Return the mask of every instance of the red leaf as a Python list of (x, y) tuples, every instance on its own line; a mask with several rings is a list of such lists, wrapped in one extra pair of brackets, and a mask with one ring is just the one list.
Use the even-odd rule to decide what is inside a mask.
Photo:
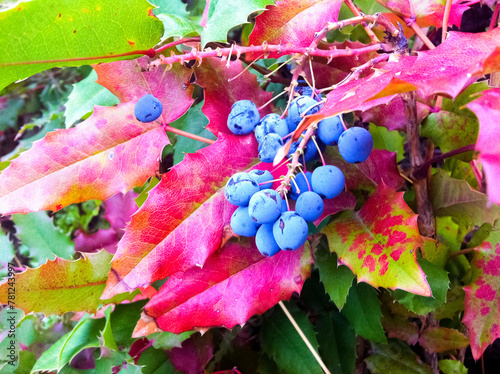
[(125, 193), (134, 186), (141, 185), (158, 170), (158, 158), (164, 146), (169, 143), (165, 132), (155, 123), (141, 123), (133, 117), (133, 102), (111, 107), (96, 107), (92, 116), (74, 128), (57, 130), (49, 133), (41, 140), (34, 142), (31, 149), (23, 153), (16, 159), (0, 175), (0, 214), (21, 213), (44, 210), (58, 210), (67, 205), (93, 199), (105, 200), (118, 192)]
[(191, 70), (186, 68), (180, 64), (176, 64), (169, 69), (167, 66), (157, 67), (148, 72), (150, 60), (147, 56), (139, 59), (119, 61), (103, 64), (93, 65), (99, 77), (96, 82), (107, 88), (118, 97), (121, 102), (136, 101), (143, 96), (147, 94), (151, 94), (158, 98), (162, 103), (163, 107), (163, 112), (161, 117), (161, 122), (168, 123), (173, 121), (180, 117), (187, 111), (194, 101), (192, 95), (194, 87), (190, 84)]
[(339, 261), (348, 266), (358, 277), (358, 281), (368, 283), (374, 287), (384, 287), (394, 289), (401, 289), (423, 296), (431, 296), (431, 291), (424, 273), (416, 261), (416, 250), (423, 245), (422, 238), (418, 232), (417, 217), (405, 203), (403, 197), (403, 193), (398, 193), (381, 183), (374, 193), (358, 212), (346, 211), (322, 230), (327, 235), (331, 252), (335, 251), (339, 257)]
[(160, 183), (149, 192), (148, 199), (134, 215), (113, 259), (107, 286), (102, 297), (108, 298), (125, 290), (133, 290), (164, 278), (178, 271), (185, 271), (196, 265), (201, 266), (209, 256), (223, 244), (225, 227), (236, 207), (226, 201), (221, 190), (228, 178), (236, 172), (245, 170), (254, 163), (257, 154), (255, 137), (251, 134), (247, 136), (221, 135), (216, 143), (193, 154), (186, 154), (185, 159), (164, 175)]
[[(272, 44), (289, 44), (298, 47), (308, 47), (314, 39), (315, 33), (320, 31), (326, 26), (327, 22), (334, 22), (338, 20), (338, 14), (343, 1), (337, 0), (332, 0), (328, 1), (320, 0), (283, 0), (276, 1), (275, 5), (267, 6), (265, 11), (260, 15), (256, 17), (255, 26), (249, 38), (249, 45), (259, 45), (265, 42)], [(275, 58), (281, 57), (276, 53), (270, 53), (269, 57)], [(258, 57), (257, 53), (246, 57), (251, 60)]]
[(488, 186), (487, 193), (490, 200), (496, 204), (500, 204), (500, 188), (498, 188), (498, 182), (500, 179), (500, 144), (498, 141), (498, 136), (500, 129), (500, 123), (497, 118), (500, 118), (500, 89), (496, 88), (481, 92), (482, 96), (466, 105), (472, 110), (479, 119), (480, 127), (476, 148), (480, 153), (478, 159), (482, 164)]
[(145, 310), (134, 331), (134, 336), (141, 336), (157, 331), (158, 327), (167, 331), (178, 333), (196, 328), (207, 328), (213, 326), (222, 326), (229, 328), (247, 321), (249, 317), (255, 314), (261, 314), (281, 300), (289, 299), (294, 291), (300, 293), (304, 280), (309, 277), (312, 258), (308, 245), (292, 252), (283, 251), (272, 257), (265, 257), (260, 254), (251, 240), (241, 238), (240, 242), (232, 241), (209, 258), (203, 268), (193, 268), (185, 272), (172, 275), (145, 307)]
[(132, 215), (137, 210), (137, 206), (135, 200), (137, 193), (130, 191), (126, 194), (117, 194), (107, 200), (103, 203), (105, 210), (103, 217), (110, 223), (110, 228), (106, 230), (102, 229), (95, 233), (91, 234), (83, 232), (79, 232), (75, 239), (75, 250), (85, 252), (95, 252), (103, 248), (113, 255), (116, 251), (117, 243), (124, 234), (124, 230)]
[(192, 336), (183, 342), (181, 348), (177, 347), (173, 348), (169, 353), (170, 360), (176, 369), (187, 374), (196, 374), (203, 373), (206, 366), (213, 356), (214, 346), (212, 333), (205, 333), (201, 337), (199, 333)]
[[(256, 76), (247, 71), (243, 72), (236, 80), (228, 81), (242, 72), (242, 64), (238, 61), (230, 63), (229, 67), (226, 67), (226, 62), (213, 59), (205, 59), (199, 68), (195, 69), (196, 83), (204, 88), (204, 94), (205, 100), (202, 111), (209, 118), (209, 123), (206, 128), (217, 136), (219, 132), (226, 134), (232, 134), (227, 125), (227, 120), (231, 110), (231, 106), (238, 100), (252, 100), (258, 107), (266, 103), (272, 96), (272, 92), (266, 92), (260, 88), (257, 82)], [(261, 117), (271, 112), (270, 104), (260, 111)]]

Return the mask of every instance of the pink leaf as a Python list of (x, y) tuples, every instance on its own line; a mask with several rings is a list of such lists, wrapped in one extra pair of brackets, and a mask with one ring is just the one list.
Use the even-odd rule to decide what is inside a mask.
[(300, 293), (304, 280), (309, 277), (312, 258), (308, 245), (292, 252), (283, 251), (272, 257), (263, 257), (257, 250), (252, 239), (242, 239), (238, 242), (234, 240), (227, 243), (222, 249), (211, 256), (202, 268), (195, 267), (185, 272), (173, 274), (146, 306), (144, 312), (135, 329), (134, 336), (141, 336), (156, 331), (158, 327), (166, 331), (178, 333), (196, 328), (202, 329), (214, 326), (223, 326), (229, 329), (238, 324), (242, 324), (255, 314), (261, 314), (281, 300), (289, 299), (294, 291)]

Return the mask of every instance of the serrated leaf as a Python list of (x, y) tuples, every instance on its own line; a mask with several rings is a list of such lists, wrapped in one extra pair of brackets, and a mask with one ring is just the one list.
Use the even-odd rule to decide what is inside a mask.
[(188, 17), (189, 13), (186, 9), (186, 4), (180, 0), (152, 0), (149, 2), (158, 7), (153, 10), (154, 14), (158, 15), (162, 13), (167, 14), (171, 14), (176, 15), (182, 17)]
[(382, 304), (381, 307), (383, 316), (382, 317), (381, 322), (384, 329), (387, 333), (389, 338), (397, 338), (402, 340), (411, 345), (415, 345), (417, 343), (419, 336), (419, 328), (414, 320), (418, 319), (418, 316), (393, 299), (391, 294), (384, 290), (379, 297)]
[(192, 21), (186, 18), (177, 15), (161, 13), (156, 16), (163, 22), (164, 28), (164, 33), (162, 37), (162, 41), (174, 36), (179, 37), (183, 37), (194, 36), (198, 35), (202, 32), (203, 28)]
[[(149, 49), (159, 42), (162, 32), (162, 23), (150, 13), (152, 9), (151, 4), (144, 0), (137, 0), (125, 2), (114, 0), (103, 3), (96, 0), (88, 0), (75, 6), (74, 0), (63, 0), (54, 4), (51, 0), (39, 0), (19, 3), (12, 9), (0, 12), (0, 21), (2, 25), (0, 40), (3, 52), (0, 58), (0, 91), (9, 84), (19, 79), (23, 79), (36, 73), (53, 67), (68, 66), (76, 66), (114, 60), (105, 57), (136, 51)], [(122, 59), (125, 57), (117, 57), (113, 59)], [(124, 30), (123, 25), (128, 25)]]
[(29, 248), (30, 255), (33, 259), (33, 265), (38, 266), (46, 262), (47, 259), (53, 261), (57, 257), (63, 259), (71, 259), (74, 254), (74, 244), (69, 236), (65, 235), (57, 228), (52, 224), (52, 219), (47, 216), (46, 212), (40, 212), (36, 213), (30, 213), (25, 215), (17, 214), (12, 216), (12, 219), (16, 225), (17, 231), (17, 235), (24, 245)]
[(466, 348), (469, 344), (469, 340), (467, 337), (457, 330), (443, 327), (429, 327), (420, 335), (418, 342), (426, 351), (433, 353), (438, 353), (445, 352), (450, 350)]
[(495, 204), (489, 204), (488, 199), (486, 195), (471, 188), (466, 181), (454, 179), (442, 170), (438, 170), (431, 178), (429, 186), (432, 206), (436, 216), (451, 216), (461, 224), (467, 227), (479, 226), (485, 223), (493, 224), (496, 219), (500, 219), (500, 207)]
[[(297, 332), (280, 308), (275, 308), (271, 317), (266, 320), (260, 331), (260, 338), (263, 352), (275, 361), (278, 367), (285, 372), (291, 374), (319, 374), (323, 373), (322, 369)], [(317, 352), (318, 344), (313, 327), (309, 321), (306, 314), (290, 303), (284, 303), (312, 346)]]
[(183, 342), (196, 332), (194, 331), (189, 331), (179, 334), (175, 334), (168, 332), (164, 332), (156, 333), (152, 335), (148, 336), (148, 339), (153, 340), (154, 339), (153, 343), (153, 347), (158, 349), (169, 350), (176, 347), (181, 348)]
[(483, 92), (481, 97), (469, 103), (467, 107), (475, 113), (479, 120), (480, 126), (478, 139), (476, 144), (476, 148), (480, 153), (478, 159), (482, 164), (488, 186), (487, 193), (489, 198), (493, 203), (500, 204), (500, 189), (495, 186), (496, 181), (500, 178), (500, 144), (494, 140), (498, 133), (500, 124), (497, 119), (500, 115), (500, 88), (487, 90)]
[(95, 199), (104, 200), (119, 192), (125, 193), (135, 185), (142, 185), (147, 178), (153, 174), (158, 167), (158, 157), (164, 145), (169, 142), (162, 128), (155, 123), (143, 123), (136, 120), (133, 116), (134, 103), (127, 103), (112, 107), (97, 107), (91, 117), (74, 128), (60, 130), (48, 133), (42, 140), (34, 143), (32, 148), (12, 161), (11, 165), (0, 174), (0, 210), (1, 214), (18, 213), (27, 213), (31, 211), (48, 210), (56, 211), (72, 203)]
[[(311, 255), (308, 245), (293, 252), (283, 251), (272, 257), (266, 258), (260, 254), (253, 243), (241, 237), (239, 242), (231, 240), (219, 251), (210, 256), (202, 268), (194, 267), (185, 272), (173, 274), (146, 306), (142, 317), (135, 329), (134, 336), (142, 336), (161, 329), (175, 333), (215, 326), (224, 326), (230, 329), (237, 324), (242, 324), (255, 314), (261, 314), (281, 300), (289, 299), (294, 291), (299, 293), (306, 278), (310, 275)], [(255, 279), (263, 279), (263, 282), (255, 282)]]
[(64, 115), (66, 118), (66, 128), (70, 127), (86, 114), (92, 112), (95, 105), (104, 106), (110, 106), (120, 103), (117, 97), (104, 87), (96, 83), (97, 73), (93, 69), (90, 74), (83, 80), (73, 85), (73, 89), (69, 96), (67, 103), (65, 104), (66, 110)]
[(389, 345), (384, 345), (377, 343), (372, 343), (372, 353), (365, 361), (369, 370), (374, 374), (385, 374), (389, 372), (392, 374), (431, 374), (432, 372), (431, 368), (422, 362), (418, 357), (406, 344), (395, 341), (391, 341)]
[(237, 7), (234, 6), (234, 2), (230, 0), (211, 0), (207, 23), (201, 35), (202, 48), (209, 42), (227, 42), (227, 34), (230, 29), (234, 27), (247, 22), (247, 17), (252, 13), (265, 9), (266, 5), (274, 4), (274, 0), (240, 0)]
[[(226, 62), (217, 60), (205, 59), (201, 65), (195, 69), (196, 83), (204, 88), (204, 95), (205, 99), (202, 111), (210, 121), (206, 128), (217, 136), (219, 132), (227, 134), (232, 134), (227, 125), (227, 120), (231, 110), (231, 106), (238, 100), (252, 100), (258, 108), (272, 98), (272, 93), (264, 91), (259, 87), (256, 76), (247, 71), (243, 72), (243, 65), (238, 61), (233, 62), (226, 66)], [(267, 106), (260, 111), (260, 115), (263, 116), (271, 112), (271, 107)], [(228, 80), (240, 74), (236, 80)]]
[(185, 271), (194, 266), (201, 266), (210, 255), (221, 246), (229, 233), (225, 234), (225, 227), (236, 207), (227, 202), (221, 189), (229, 177), (239, 171), (247, 169), (255, 162), (256, 152), (256, 141), (253, 134), (246, 136), (220, 135), (217, 142), (193, 154), (187, 154), (182, 162), (174, 166), (168, 173), (164, 174), (160, 183), (149, 192), (148, 199), (135, 214), (118, 246), (117, 251), (113, 259), (112, 268), (103, 297), (109, 298), (121, 292), (148, 285), (157, 280), (162, 279), (178, 271)]
[(394, 289), (402, 289), (423, 296), (431, 296), (431, 291), (424, 274), (416, 260), (416, 249), (424, 244), (417, 228), (417, 217), (405, 203), (402, 194), (395, 191), (381, 183), (359, 212), (344, 212), (321, 231), (327, 235), (331, 252), (336, 252), (340, 262), (348, 266), (358, 278), (358, 282), (365, 282), (375, 287), (384, 287)]
[(352, 282), (355, 276), (347, 266), (338, 264), (337, 256), (335, 253), (329, 254), (324, 251), (317, 251), (316, 256), (315, 265), (318, 267), (321, 281), (324, 285), (326, 291), (339, 310), (344, 306), (352, 284)]
[(446, 298), (449, 285), (448, 273), (444, 270), (423, 258), (419, 258), (418, 262), (425, 274), (432, 292), (432, 297), (427, 297), (413, 294), (409, 292), (401, 290), (396, 290), (394, 293), (394, 299), (402, 304), (411, 311), (412, 311), (420, 315), (426, 315), (446, 302)]
[(468, 370), (462, 362), (457, 360), (439, 360), (438, 362), (438, 366), (441, 371), (445, 374), (468, 374)]
[(356, 335), (353, 329), (342, 315), (336, 311), (333, 310), (320, 316), (315, 326), (317, 334), (317, 338), (319, 345), (319, 351), (323, 359), (325, 364), (332, 373), (341, 374), (349, 374), (355, 372), (356, 360)]
[[(249, 45), (259, 45), (265, 42), (272, 44), (289, 44), (298, 47), (308, 47), (314, 39), (315, 33), (323, 29), (328, 22), (336, 22), (342, 1), (302, 0), (284, 0), (277, 1), (275, 6), (268, 6), (266, 11), (256, 17), (255, 26), (249, 38)], [(271, 53), (269, 57), (274, 58), (281, 57), (276, 53)], [(248, 56), (249, 60), (259, 57), (255, 54)]]
[[(47, 315), (54, 314), (60, 315), (72, 311), (85, 311), (91, 313), (95, 313), (99, 305), (103, 303), (118, 302), (130, 297), (129, 295), (121, 295), (111, 300), (104, 302), (99, 299), (104, 288), (110, 266), (111, 255), (105, 251), (95, 254), (89, 254), (83, 258), (73, 261), (56, 258), (35, 269), (29, 269), (16, 275), (16, 306), (27, 313), (34, 312), (39, 312)], [(7, 280), (0, 285), (0, 302), (7, 304)]]
[(463, 318), (463, 322), (468, 328), (472, 354), (475, 360), (478, 360), (482, 355), (484, 351), (496, 338), (500, 337), (499, 311), (500, 299), (500, 225), (500, 221), (497, 221), (493, 231), (492, 231), (488, 240), (475, 249), (475, 255), (471, 265), (472, 269), (471, 276), (471, 281), (469, 285), (464, 287), (465, 293), (465, 313)]
[(361, 335), (366, 339), (376, 342), (385, 343), (387, 342), (385, 334), (381, 324), (381, 319), (382, 315), (380, 302), (377, 297), (377, 293), (375, 289), (366, 283), (354, 284), (350, 289), (346, 302), (342, 310), (342, 314), (350, 323), (354, 328), (357, 335)]
[[(202, 113), (203, 102), (194, 106), (180, 118), (172, 123), (171, 126), (198, 136), (210, 139), (215, 140), (215, 136), (209, 131), (206, 128), (208, 121), (207, 117)], [(174, 157), (174, 165), (177, 164), (183, 160), (185, 153), (193, 153), (202, 148), (206, 147), (208, 144), (185, 137), (179, 136), (175, 144)]]
[(112, 313), (110, 321), (115, 341), (118, 346), (131, 346), (135, 339), (132, 338), (132, 333), (135, 325), (139, 319), (143, 308), (147, 301), (148, 300), (143, 300), (130, 303), (125, 303), (117, 305)]
[(99, 338), (100, 332), (104, 326), (105, 319), (92, 319), (87, 315), (79, 321), (77, 325), (69, 332), (56, 342), (40, 356), (32, 370), (32, 373), (43, 371), (49, 371), (54, 370), (58, 371), (68, 363), (83, 349), (95, 347), (96, 348), (100, 346)]
[(172, 364), (169, 360), (167, 353), (162, 349), (156, 349), (153, 347), (147, 347), (141, 354), (139, 359), (137, 363), (142, 366), (142, 373), (147, 374), (176, 374), (178, 373)]
[(170, 361), (176, 369), (183, 373), (202, 373), (210, 360), (213, 358), (214, 348), (214, 338), (212, 332), (207, 332), (202, 335), (198, 333), (183, 342), (181, 348), (173, 348), (169, 353)]

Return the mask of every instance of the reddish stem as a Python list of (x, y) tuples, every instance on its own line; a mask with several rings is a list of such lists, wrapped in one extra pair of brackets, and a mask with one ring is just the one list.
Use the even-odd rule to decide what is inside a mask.
[[(362, 24), (366, 32), (372, 41), (372, 42), (376, 43), (381, 42), (372, 30), (367, 24), (368, 23), (364, 22)], [(352, 1), (353, 0), (344, 0), (344, 2), (355, 16), (361, 17), (362, 15), (359, 10), (356, 6)]]
[(447, 34), (447, 30), (448, 26), (449, 18), (450, 13), (452, 4), (452, 0), (446, 0), (445, 9), (443, 18), (442, 29), (442, 43), (446, 40)]
[(434, 44), (430, 41), (426, 35), (420, 27), (416, 22), (412, 20), (408, 20), (407, 24), (411, 27), (416, 34), (424, 43), (429, 49), (433, 49), (435, 48)]
[(500, 3), (497, 1), (495, 5), (494, 13), (493, 13), (491, 21), (489, 27), (489, 31), (493, 30), (496, 26), (497, 26), (500, 9)]
[(182, 136), (195, 140), (203, 142), (209, 144), (214, 144), (215, 140), (208, 139), (203, 137), (186, 132), (164, 124), (163, 126), (165, 130), (176, 134)]
[(200, 37), (194, 37), (192, 38), (186, 38), (180, 39), (176, 41), (169, 43), (155, 50), (155, 53), (159, 53), (164, 51), (164, 50), (168, 49), (177, 45), (184, 44), (190, 42), (195, 42), (200, 41)]

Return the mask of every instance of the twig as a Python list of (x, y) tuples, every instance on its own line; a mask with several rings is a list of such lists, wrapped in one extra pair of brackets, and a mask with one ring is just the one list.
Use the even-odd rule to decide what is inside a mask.
[(495, 3), (495, 7), (489, 27), (489, 31), (493, 30), (497, 25), (498, 24), (498, 20), (500, 8), (500, 4), (498, 1)]
[(282, 301), (280, 301), (279, 304), (285, 314), (295, 329), (313, 355), (316, 360), (319, 364), (325, 373), (326, 374), (331, 374), (330, 372), (322, 360), (301, 329)]
[(469, 253), (474, 252), (475, 249), (473, 248), (467, 248), (465, 249), (453, 252), (451, 252), (448, 256), (448, 258), (456, 257), (460, 255), (464, 255)]
[[(381, 42), (372, 30), (367, 24), (366, 22), (363, 22), (362, 25), (370, 38), (374, 43)], [(353, 13), (356, 16), (362, 16), (362, 15), (359, 10), (356, 6), (352, 1), (353, 0), (344, 0), (344, 2)]]
[(165, 124), (162, 124), (163, 128), (167, 131), (174, 133), (178, 135), (186, 137), (191, 139), (200, 141), (209, 144), (214, 144), (215, 140), (208, 139), (197, 135), (180, 130)]
[(429, 49), (433, 49), (435, 48), (434, 44), (430, 41), (426, 35), (417, 23), (413, 20), (409, 20), (405, 19), (405, 21), (409, 27), (411, 27), (416, 34), (424, 43)]
[(446, 0), (445, 8), (443, 17), (442, 28), (442, 37), (441, 41), (442, 43), (446, 40), (449, 18), (450, 13), (452, 4), (452, 0)]
[(168, 49), (177, 45), (184, 44), (190, 42), (195, 42), (200, 41), (200, 37), (194, 37), (190, 38), (183, 38), (173, 42), (167, 44), (155, 50), (155, 53), (159, 53), (164, 51), (164, 50)]

